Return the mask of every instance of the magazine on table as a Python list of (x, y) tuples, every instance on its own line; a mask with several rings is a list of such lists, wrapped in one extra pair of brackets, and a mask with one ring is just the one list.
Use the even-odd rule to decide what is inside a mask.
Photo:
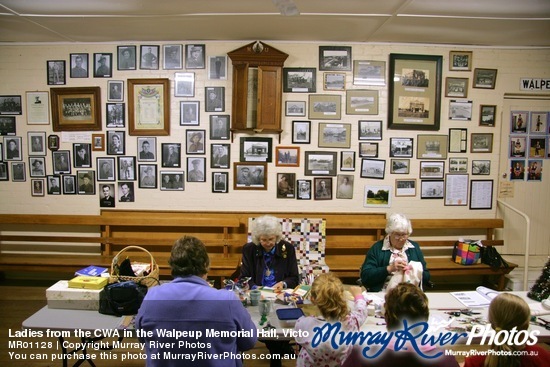
[(478, 307), (484, 307), (488, 306), (495, 297), (499, 295), (499, 292), (489, 288), (482, 286), (478, 286), (475, 291), (465, 291), (451, 292), (451, 294), (467, 308)]

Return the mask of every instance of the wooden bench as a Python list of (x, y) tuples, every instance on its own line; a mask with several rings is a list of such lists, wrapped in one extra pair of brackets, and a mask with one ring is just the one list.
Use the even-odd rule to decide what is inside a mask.
[[(135, 245), (143, 247), (152, 253), (160, 269), (161, 276), (168, 278), (170, 273), (168, 263), (169, 251), (175, 240), (185, 234), (199, 237), (207, 246), (211, 260), (210, 276), (217, 278), (229, 277), (240, 263), (242, 245), (246, 244), (249, 218), (269, 214), (284, 218), (324, 218), (326, 222), (326, 263), (332, 272), (348, 281), (353, 281), (359, 277), (359, 269), (364, 260), (366, 253), (373, 243), (384, 237), (386, 220), (384, 213), (366, 213), (232, 212), (184, 212), (133, 210), (102, 210), (100, 215), (0, 215), (0, 271), (47, 272), (59, 272), (69, 275), (90, 264), (110, 267), (113, 256), (126, 246)], [(458, 237), (481, 239), (487, 245), (502, 246), (504, 241), (495, 239), (495, 231), (503, 227), (502, 219), (413, 219), (413, 239), (420, 243), (433, 279), (436, 283), (447, 277), (461, 275), (491, 277), (496, 279), (493, 286), (499, 289), (503, 288), (506, 275), (518, 265), (510, 264), (510, 268), (492, 269), (484, 264), (464, 266), (453, 263), (451, 259), (452, 246)], [(132, 259), (146, 253), (127, 253)]]

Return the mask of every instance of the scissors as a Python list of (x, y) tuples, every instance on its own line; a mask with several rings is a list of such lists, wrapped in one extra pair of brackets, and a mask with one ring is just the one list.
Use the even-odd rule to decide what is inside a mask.
[(466, 309), (462, 309), (457, 311), (445, 312), (448, 314), (452, 316), (458, 317), (462, 315), (471, 316), (480, 314), (480, 312), (475, 312), (471, 310)]

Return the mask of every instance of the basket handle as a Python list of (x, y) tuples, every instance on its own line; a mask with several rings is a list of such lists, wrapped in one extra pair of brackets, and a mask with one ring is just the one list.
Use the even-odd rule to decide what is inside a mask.
[(124, 252), (128, 250), (135, 249), (140, 250), (147, 253), (149, 255), (150, 259), (151, 269), (153, 269), (156, 262), (154, 258), (150, 252), (144, 248), (139, 246), (127, 246), (118, 252), (114, 257), (111, 264), (111, 274), (113, 274), (114, 270), (114, 266), (118, 264), (119, 256), (123, 254)]

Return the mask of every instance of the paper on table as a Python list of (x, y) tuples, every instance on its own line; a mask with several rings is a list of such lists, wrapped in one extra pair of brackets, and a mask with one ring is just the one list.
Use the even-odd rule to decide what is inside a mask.
[(499, 293), (499, 292), (486, 287), (481, 286), (476, 288), (476, 291), (451, 292), (451, 296), (452, 295), (466, 307), (485, 307), (489, 305), (492, 299), (496, 297)]

